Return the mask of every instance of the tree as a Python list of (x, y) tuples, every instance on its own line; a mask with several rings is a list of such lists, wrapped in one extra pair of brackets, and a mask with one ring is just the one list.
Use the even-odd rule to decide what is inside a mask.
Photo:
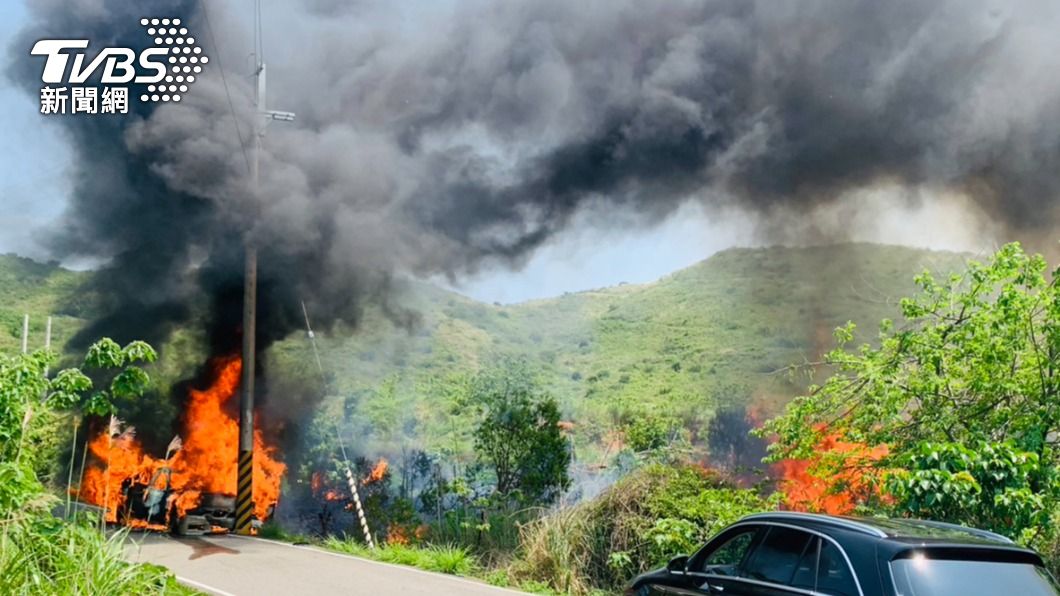
[(918, 517), (957, 521), (974, 526), (1003, 532), (1026, 528), (1038, 529), (1050, 523), (1046, 501), (1054, 494), (1049, 484), (1050, 471), (1043, 469), (1037, 454), (1016, 449), (1011, 444), (980, 442), (969, 446), (953, 443), (921, 443), (914, 451), (902, 455), (897, 461), (900, 467), (888, 475), (887, 487), (902, 510)]
[[(886, 472), (886, 485), (899, 512), (981, 524), (1017, 537), (1022, 530), (1046, 523), (1059, 498), (1055, 478), (1060, 432), (1060, 313), (1056, 273), (1047, 279), (1044, 258), (1025, 254), (1017, 243), (1006, 245), (985, 264), (970, 262), (966, 271), (940, 281), (927, 271), (916, 278), (920, 294), (901, 301), (901, 312), (906, 321), (900, 328), (888, 320), (881, 322), (878, 347), (864, 345), (849, 351), (855, 329), (851, 323), (835, 331), (839, 346), (824, 359), (835, 371), (826, 381), (790, 403), (783, 415), (767, 423), (760, 434), (776, 436), (769, 453), (772, 460), (810, 457), (826, 436), (873, 446), (887, 445), (888, 456), (868, 463)], [(846, 463), (826, 455), (816, 457), (821, 466), (834, 469)]]
[(125, 532), (105, 534), (80, 517), (71, 521), (52, 516), (50, 509), (56, 500), (38, 478), (35, 467), (45, 458), (33, 437), (56, 430), (49, 424), (58, 417), (77, 411), (100, 415), (112, 413), (111, 398), (141, 394), (148, 384), (147, 374), (132, 364), (155, 359), (155, 353), (148, 345), (138, 341), (121, 348), (108, 339), (92, 346), (83, 368), (94, 376), (106, 380), (100, 391), (92, 392), (95, 384), (88, 374), (77, 368), (65, 369), (49, 379), (45, 371), (56, 362), (55, 354), (44, 351), (9, 356), (0, 353), (0, 524), (3, 530), (0, 551), (0, 593), (24, 594), (83, 593), (104, 589), (109, 593), (185, 593), (172, 575), (157, 567), (126, 562)]
[(560, 429), (560, 412), (556, 400), (538, 389), (524, 364), (509, 361), (502, 367), (480, 374), (470, 385), (468, 399), (470, 405), (476, 409), (480, 419), (474, 434), (474, 445), (477, 456), (496, 475), (496, 492), (505, 497), (520, 496), (524, 499), (537, 502), (553, 502), (570, 484), (568, 469), (571, 459), (570, 448)]
[(33, 428), (31, 424), (35, 418), (55, 411), (80, 410), (91, 415), (104, 415), (112, 413), (114, 397), (140, 396), (150, 383), (147, 374), (133, 363), (154, 361), (157, 353), (145, 342), (133, 342), (124, 348), (109, 339), (105, 338), (91, 346), (85, 358), (83, 368), (104, 379), (105, 388), (91, 392), (95, 383), (82, 370), (75, 368), (64, 369), (49, 380), (44, 372), (55, 363), (56, 357), (52, 352), (40, 351), (25, 355), (8, 356), (0, 355), (0, 461), (9, 461), (18, 458)]
[[(95, 382), (79, 368), (64, 369), (49, 379), (44, 372), (56, 362), (55, 353), (43, 351), (12, 356), (0, 355), (0, 468), (10, 475), (27, 474), (34, 479), (45, 460), (54, 457), (55, 453), (37, 448), (34, 440), (43, 431), (54, 434), (54, 428), (44, 424), (62, 412), (80, 412), (100, 416), (114, 413), (114, 398), (142, 395), (149, 383), (148, 375), (135, 363), (155, 361), (157, 353), (145, 342), (132, 342), (123, 348), (111, 340), (104, 338), (90, 347), (84, 360), (83, 369), (104, 382)], [(103, 384), (103, 389), (92, 390), (98, 384)]]

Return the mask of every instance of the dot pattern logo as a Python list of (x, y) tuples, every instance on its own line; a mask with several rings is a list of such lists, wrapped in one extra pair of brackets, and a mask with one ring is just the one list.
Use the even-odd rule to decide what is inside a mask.
[(169, 49), (167, 59), (168, 69), (163, 80), (147, 86), (146, 92), (139, 97), (144, 102), (179, 102), (202, 71), (204, 65), (209, 64), (209, 59), (203, 52), (203, 48), (197, 44), (196, 38), (192, 36), (179, 18), (142, 18), (140, 22), (157, 47)]

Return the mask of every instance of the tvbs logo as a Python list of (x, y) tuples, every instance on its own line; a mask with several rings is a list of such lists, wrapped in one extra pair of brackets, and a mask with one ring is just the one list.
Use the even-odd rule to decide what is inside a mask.
[[(143, 18), (139, 23), (154, 41), (154, 45), (138, 52), (126, 47), (107, 47), (100, 50), (90, 59), (87, 51), (91, 41), (86, 39), (42, 39), (33, 46), (30, 54), (46, 57), (42, 73), (41, 110), (42, 114), (115, 113), (129, 113), (129, 88), (121, 85), (132, 84), (146, 86), (139, 97), (142, 102), (179, 102), (209, 60), (178, 18)], [(97, 72), (99, 85), (85, 85)]]

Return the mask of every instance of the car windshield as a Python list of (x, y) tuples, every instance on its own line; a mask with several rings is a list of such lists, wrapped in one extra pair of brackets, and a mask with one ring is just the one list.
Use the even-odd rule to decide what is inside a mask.
[(1060, 594), (1060, 589), (1050, 575), (1042, 568), (1028, 563), (932, 559), (921, 556), (896, 560), (890, 563), (897, 593), (901, 596), (932, 596), (940, 594), (965, 594), (969, 595), (1016, 594), (1023, 596), (1052, 596)]

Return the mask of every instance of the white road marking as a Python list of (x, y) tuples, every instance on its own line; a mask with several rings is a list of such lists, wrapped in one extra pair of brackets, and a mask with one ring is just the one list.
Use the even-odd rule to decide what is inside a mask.
[(236, 595), (226, 591), (180, 576), (175, 576), (179, 582), (200, 590), (213, 594), (216, 596), (236, 596)]

